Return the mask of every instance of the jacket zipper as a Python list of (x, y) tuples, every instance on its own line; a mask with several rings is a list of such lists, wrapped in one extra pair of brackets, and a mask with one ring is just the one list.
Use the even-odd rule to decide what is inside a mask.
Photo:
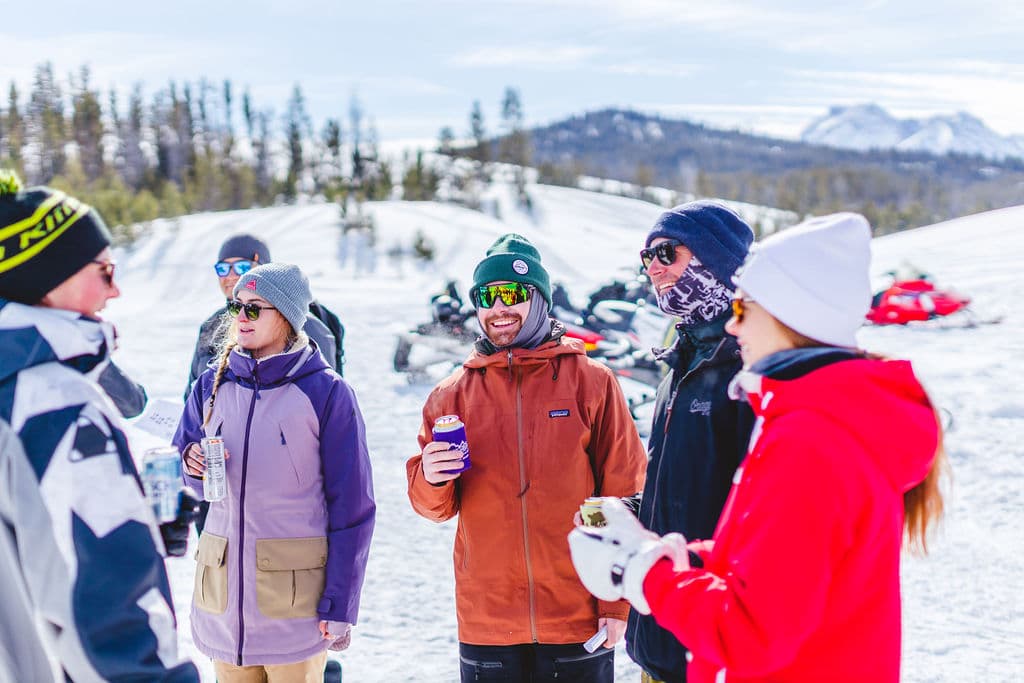
[(662, 456), (659, 461), (655, 479), (655, 485), (653, 491), (654, 497), (649, 508), (649, 517), (644, 525), (648, 527), (652, 524), (657, 496), (659, 489), (661, 471), (665, 458), (665, 446), (672, 415), (679, 390), (683, 382), (714, 359), (727, 340), (723, 337), (712, 353), (700, 361), (690, 370), (683, 375), (675, 384), (667, 406), (665, 422), (663, 427)]
[[(531, 562), (528, 526), (528, 517), (526, 496), (527, 488), (523, 442), (522, 409), (522, 396), (521, 392), (522, 380), (522, 372), (517, 372), (515, 376), (516, 386), (515, 402), (516, 406), (517, 443), (520, 474), (520, 501), (522, 513), (523, 534), (526, 569), (528, 582), (529, 612), (532, 642), (539, 642), (536, 624), (535, 605), (535, 588)], [(511, 369), (512, 355), (510, 350), (509, 355), (509, 363)]]
[(244, 511), (248, 455), (251, 425), (253, 419), (256, 401), (258, 400), (260, 387), (257, 374), (258, 364), (253, 368), (253, 376), (255, 384), (247, 418), (243, 450), (242, 471), (240, 486), (240, 501), (238, 557), (238, 585), (239, 595), (238, 606), (239, 640), (237, 658), (237, 665), (242, 667), (242, 655), (244, 644), (244, 616), (243, 612), (244, 598), (244, 559), (243, 555), (244, 543), (244, 527), (245, 515)]

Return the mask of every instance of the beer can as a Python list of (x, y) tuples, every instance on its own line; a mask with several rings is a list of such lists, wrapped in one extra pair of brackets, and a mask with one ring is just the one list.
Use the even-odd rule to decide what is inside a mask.
[(470, 453), (466, 437), (465, 427), (458, 415), (445, 415), (436, 419), (432, 429), (434, 441), (445, 442), (451, 444), (450, 448), (460, 451), (462, 455), (462, 464), (460, 468), (443, 471), (447, 473), (459, 473), (471, 468)]
[(204, 456), (206, 469), (203, 478), (204, 500), (214, 502), (224, 499), (227, 493), (226, 470), (223, 439), (219, 437), (204, 437), (201, 441), (201, 448)]
[(602, 497), (588, 497), (580, 507), (580, 511), (584, 526), (591, 526), (595, 527), (604, 526), (606, 522), (601, 509), (603, 501)]
[(183, 487), (181, 457), (177, 449), (173, 447), (157, 447), (144, 451), (141, 477), (146, 498), (152, 506), (157, 521), (161, 523), (174, 521), (178, 515), (180, 491)]

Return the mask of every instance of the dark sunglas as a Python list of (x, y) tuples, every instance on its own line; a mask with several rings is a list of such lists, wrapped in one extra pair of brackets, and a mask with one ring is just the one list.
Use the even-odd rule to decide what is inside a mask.
[(230, 300), (227, 305), (227, 310), (232, 317), (237, 317), (243, 310), (246, 318), (251, 321), (255, 321), (259, 319), (262, 310), (276, 310), (271, 306), (260, 306), (254, 303), (244, 303), (238, 300)]
[(109, 287), (113, 285), (114, 274), (116, 265), (115, 261), (106, 261), (94, 260), (90, 262), (101, 266), (101, 275), (107, 286)]
[(732, 311), (736, 321), (742, 323), (746, 310), (745, 304), (749, 303), (753, 303), (753, 300), (748, 298), (740, 298), (738, 297), (731, 300)]
[(217, 262), (214, 266), (217, 275), (222, 278), (227, 277), (233, 270), (236, 275), (241, 276), (253, 268), (255, 264), (250, 260), (240, 260), (233, 262), (221, 261)]
[(673, 240), (668, 240), (651, 247), (640, 250), (640, 256), (645, 269), (649, 268), (656, 257), (663, 266), (670, 266), (675, 262), (677, 257), (676, 248), (683, 243)]
[(506, 306), (512, 306), (529, 301), (532, 294), (532, 287), (519, 283), (500, 284), (480, 286), (473, 291), (473, 299), (478, 307), (488, 309), (492, 307), (499, 298)]

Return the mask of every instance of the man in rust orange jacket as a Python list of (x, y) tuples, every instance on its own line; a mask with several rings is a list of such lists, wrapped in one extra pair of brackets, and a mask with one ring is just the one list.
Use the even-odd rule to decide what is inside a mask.
[[(508, 234), (498, 239), (475, 270), (471, 295), (484, 334), (463, 366), (437, 385), (426, 402), (419, 439), (422, 452), (408, 460), (409, 497), (417, 513), (438, 523), (459, 515), (454, 554), (462, 681), (485, 680), (613, 682), (615, 645), (624, 633), (628, 604), (595, 600), (581, 584), (573, 569), (566, 538), (578, 506), (589, 496), (627, 496), (643, 489), (646, 455), (615, 377), (606, 367), (586, 357), (582, 343), (564, 337), (564, 327), (549, 316), (551, 285), (536, 248), (520, 235)], [(463, 471), (462, 453), (431, 436), (436, 418), (457, 414), (465, 424), (472, 465)], [(581, 644), (605, 626), (609, 640), (591, 654)]]

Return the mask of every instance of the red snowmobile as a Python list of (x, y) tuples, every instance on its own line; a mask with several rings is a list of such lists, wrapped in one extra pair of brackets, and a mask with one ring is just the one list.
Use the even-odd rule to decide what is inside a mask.
[(970, 297), (965, 296), (948, 289), (939, 289), (925, 276), (912, 279), (897, 279), (886, 289), (874, 294), (871, 308), (866, 316), (869, 321), (875, 324), (906, 324), (911, 322), (932, 320), (963, 311), (969, 312), (967, 308), (971, 301)]

